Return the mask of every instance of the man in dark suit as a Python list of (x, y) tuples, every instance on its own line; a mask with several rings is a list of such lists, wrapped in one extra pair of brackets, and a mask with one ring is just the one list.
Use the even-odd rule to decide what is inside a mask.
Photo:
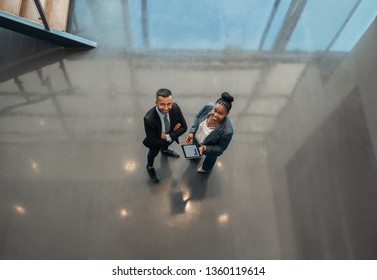
[(180, 154), (168, 147), (175, 141), (179, 143), (178, 139), (187, 129), (187, 124), (179, 106), (172, 101), (172, 94), (170, 90), (162, 88), (157, 91), (156, 96), (155, 107), (151, 108), (146, 114), (144, 118), (144, 125), (146, 136), (143, 143), (149, 150), (147, 157), (147, 164), (146, 168), (151, 179), (157, 183), (160, 179), (153, 165), (155, 157), (158, 155), (159, 151), (166, 156), (178, 158)]

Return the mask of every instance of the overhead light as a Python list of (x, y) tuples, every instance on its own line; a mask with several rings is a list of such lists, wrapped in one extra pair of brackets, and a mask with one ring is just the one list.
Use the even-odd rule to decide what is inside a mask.
[(39, 165), (34, 159), (33, 161), (32, 159), (31, 164), (32, 169), (36, 171), (39, 170)]
[(25, 208), (19, 205), (15, 205), (14, 207), (17, 213), (21, 214), (25, 214), (26, 212)]
[(123, 169), (128, 172), (134, 172), (136, 169), (136, 162), (133, 160), (127, 160), (123, 162)]
[(39, 123), (41, 127), (44, 127), (45, 125), (45, 121), (43, 119), (39, 119)]
[(127, 210), (123, 208), (124, 209), (119, 210), (121, 211), (119, 212), (121, 217), (123, 217), (123, 218), (128, 216), (128, 211)]
[(217, 220), (219, 224), (226, 224), (229, 220), (229, 215), (227, 213), (223, 213), (225, 214), (219, 215)]

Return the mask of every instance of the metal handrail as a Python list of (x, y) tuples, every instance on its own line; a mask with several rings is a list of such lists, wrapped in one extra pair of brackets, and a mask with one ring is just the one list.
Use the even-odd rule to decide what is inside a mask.
[(41, 4), (40, 0), (34, 0), (34, 2), (37, 8), (42, 21), (44, 26), (47, 31), (50, 31), (50, 28), (46, 17), (45, 14), (44, 10)]

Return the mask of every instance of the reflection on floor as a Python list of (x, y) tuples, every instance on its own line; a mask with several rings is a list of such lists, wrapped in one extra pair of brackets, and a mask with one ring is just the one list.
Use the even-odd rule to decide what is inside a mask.
[[(376, 95), (377, 81), (377, 22), (371, 25), (350, 53), (305, 54), (256, 52), (231, 48), (224, 51), (153, 49), (154, 39), (149, 33), (149, 48), (130, 48), (130, 40), (136, 42), (139, 38), (130, 38), (130, 22), (112, 23), (108, 10), (100, 0), (86, 5), (81, 1), (75, 8), (71, 31), (96, 40), (99, 48), (88, 51), (65, 50), (43, 44), (32, 53), (8, 47), (22, 41), (24, 50), (40, 42), (0, 29), (1, 38), (6, 38), (8, 55), (0, 75), (0, 259), (375, 259), (377, 255), (377, 199), (377, 171), (376, 167), (377, 133)], [(227, 151), (221, 156), (210, 174), (197, 174), (198, 160), (174, 159), (159, 155), (155, 163), (161, 178), (159, 185), (150, 181), (145, 169), (147, 149), (141, 144), (144, 137), (143, 116), (154, 104), (155, 91), (163, 86), (172, 90), (174, 101), (180, 105), (189, 124), (197, 110), (208, 101), (215, 101), (223, 91), (230, 91), (236, 98), (230, 115), (235, 129), (235, 135)], [(98, 17), (98, 28), (90, 27), (91, 21)], [(178, 143), (172, 147), (182, 153)], [(112, 18), (123, 18), (119, 12)]]

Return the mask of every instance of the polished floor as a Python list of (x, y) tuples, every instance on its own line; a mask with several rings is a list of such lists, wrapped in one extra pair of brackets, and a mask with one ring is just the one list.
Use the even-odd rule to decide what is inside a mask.
[[(277, 1), (199, 1), (204, 7), (182, 5), (186, 1), (162, 1), (161, 7), (154, 1), (77, 1), (72, 1), (69, 31), (97, 42), (98, 48), (90, 50), (62, 49), (0, 28), (1, 51), (0, 82), (0, 259), (377, 259), (377, 253), (377, 93), (377, 35), (376, 6), (371, 21), (359, 33), (354, 45), (342, 50), (338, 41), (333, 44), (330, 36), (324, 44), (304, 20), (296, 22), (306, 40), (301, 42), (299, 33), (289, 32), (290, 24), (281, 19), (279, 24), (287, 29), (270, 39), (279, 21), (272, 20), (269, 31), (267, 22)], [(192, 122), (195, 112), (208, 101), (215, 101), (224, 90), (236, 97), (230, 114), (235, 130), (233, 140), (210, 174), (206, 175), (196, 173), (199, 162), (157, 156), (155, 165), (162, 179), (158, 185), (150, 181), (145, 169), (147, 149), (141, 144), (144, 137), (143, 116), (154, 104), (155, 91), (163, 86), (172, 90), (174, 101), (180, 105), (188, 123)], [(296, 14), (310, 8), (312, 1), (297, 1)], [(340, 29), (349, 12), (344, 12), (341, 19), (332, 14)], [(291, 7), (278, 6), (275, 19)], [(347, 9), (352, 10), (353, 1), (344, 1)], [(173, 148), (181, 152), (179, 144), (173, 144)], [(256, 22), (246, 25), (251, 16)]]

